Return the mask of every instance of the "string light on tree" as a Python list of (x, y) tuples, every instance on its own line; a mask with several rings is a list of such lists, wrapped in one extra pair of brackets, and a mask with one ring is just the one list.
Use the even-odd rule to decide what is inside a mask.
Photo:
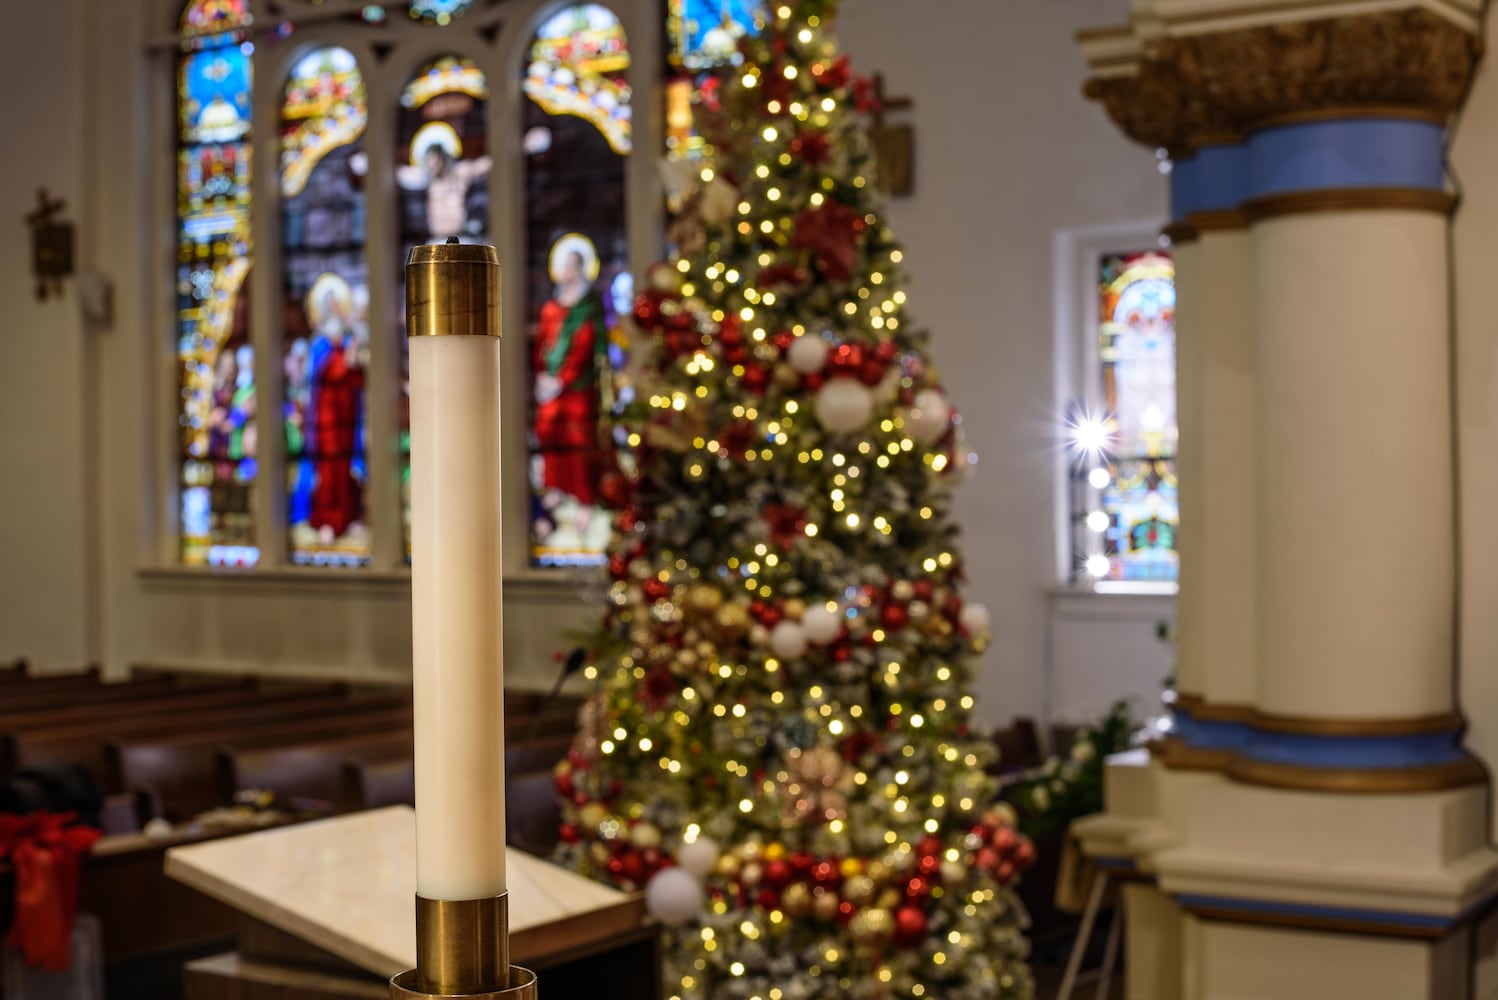
[(563, 855), (579, 869), (624, 888), (647, 890), (647, 904), (667, 930), (668, 994), (678, 998), (1015, 1000), (1031, 996), (1020, 912), (1010, 887), (1034, 854), (994, 799), (989, 743), (971, 732), (971, 662), (994, 630), (990, 612), (961, 595), (962, 563), (950, 514), (952, 490), (970, 459), (956, 414), (906, 309), (904, 257), (881, 218), (872, 147), (861, 117), (873, 98), (826, 33), (835, 0), (800, 0), (777, 7), (720, 89), (723, 119), (701, 123), (712, 155), (672, 228), (679, 255), (651, 270), (633, 318), (655, 346), (615, 437), (634, 444), (609, 561), (609, 610), (593, 642), (595, 692), (584, 708), (580, 738), (556, 777), (564, 806)]

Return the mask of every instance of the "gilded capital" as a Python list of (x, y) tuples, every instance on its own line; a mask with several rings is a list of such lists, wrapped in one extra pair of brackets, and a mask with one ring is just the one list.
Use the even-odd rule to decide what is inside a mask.
[[(1185, 34), (1167, 34), (1137, 41), (1133, 58), (1092, 59), (1095, 74), (1086, 84), (1085, 95), (1100, 102), (1126, 134), (1142, 143), (1179, 152), (1210, 142), (1233, 138), (1269, 122), (1368, 110), (1445, 121), (1460, 105), (1483, 47), (1470, 29), (1421, 7)], [(1107, 37), (1116, 53), (1120, 34), (1089, 33), (1081, 39), (1084, 49)]]

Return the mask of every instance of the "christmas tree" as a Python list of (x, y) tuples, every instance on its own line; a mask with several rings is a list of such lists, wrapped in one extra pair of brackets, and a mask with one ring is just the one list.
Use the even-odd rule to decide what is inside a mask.
[(564, 806), (561, 855), (578, 869), (626, 888), (647, 887), (647, 904), (668, 930), (667, 994), (680, 1000), (853, 998), (1014, 998), (1030, 996), (1023, 914), (1010, 886), (1034, 855), (985, 773), (993, 752), (970, 731), (970, 659), (990, 639), (987, 611), (960, 598), (961, 565), (948, 503), (965, 457), (955, 417), (906, 313), (901, 251), (879, 216), (873, 150), (862, 117), (871, 95), (827, 36), (831, 0), (802, 0), (773, 9), (718, 92), (722, 110), (672, 229), (675, 256), (652, 269), (634, 318), (653, 346), (615, 431), (629, 450), (602, 490), (619, 509), (606, 618), (591, 644), (595, 696), (584, 707), (578, 744), (556, 775)]

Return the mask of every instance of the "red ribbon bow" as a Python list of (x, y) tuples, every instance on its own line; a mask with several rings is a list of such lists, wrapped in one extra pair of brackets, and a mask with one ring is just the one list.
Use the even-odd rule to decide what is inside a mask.
[(73, 825), (77, 814), (40, 812), (22, 816), (0, 815), (0, 860), (9, 859), (15, 871), (15, 922), (10, 935), (10, 944), (19, 950), (27, 964), (56, 972), (66, 971), (71, 964), (71, 937), (78, 904), (81, 858), (102, 835), (97, 829)]

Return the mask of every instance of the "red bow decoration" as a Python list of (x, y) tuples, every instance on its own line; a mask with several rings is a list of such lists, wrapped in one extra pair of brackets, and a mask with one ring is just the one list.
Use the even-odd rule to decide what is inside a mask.
[(77, 814), (39, 812), (24, 816), (0, 815), (0, 859), (10, 859), (15, 876), (15, 920), (9, 943), (20, 951), (26, 964), (57, 972), (66, 971), (71, 965), (71, 937), (78, 904), (81, 858), (101, 836), (100, 830), (72, 825)]
[(856, 106), (859, 113), (874, 114), (882, 110), (882, 101), (877, 97), (878, 89), (872, 79), (860, 77), (853, 82), (853, 92)]
[(866, 227), (865, 219), (853, 209), (838, 202), (829, 200), (819, 207), (801, 212), (795, 218), (794, 244), (797, 248), (812, 251), (819, 267), (830, 281), (844, 281), (850, 276), (856, 259), (856, 240)]
[(788, 550), (804, 533), (807, 523), (805, 509), (787, 504), (771, 503), (764, 506), (764, 517), (770, 528), (771, 540), (783, 550)]
[(806, 163), (813, 166), (821, 164), (827, 160), (830, 152), (830, 145), (825, 133), (818, 130), (803, 130), (792, 139), (789, 145), (790, 151), (794, 156), (798, 156)]
[(813, 73), (817, 83), (824, 87), (834, 90), (844, 87), (852, 77), (851, 65), (847, 55), (840, 55), (829, 64), (818, 63), (813, 68)]

